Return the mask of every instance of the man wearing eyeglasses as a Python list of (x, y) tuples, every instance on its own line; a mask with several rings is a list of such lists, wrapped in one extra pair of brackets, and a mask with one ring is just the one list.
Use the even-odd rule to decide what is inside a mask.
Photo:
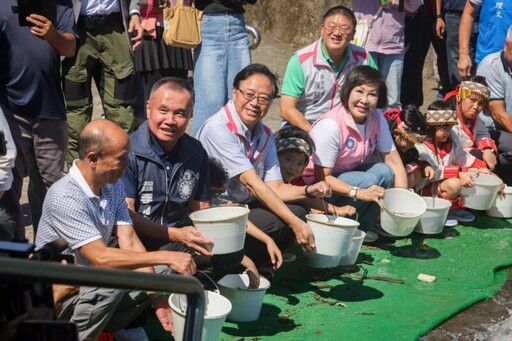
[(193, 254), (198, 268), (217, 280), (237, 268), (243, 256), (243, 252), (227, 255), (222, 255), (211, 257), (212, 241), (206, 238), (192, 226), (188, 217), (190, 212), (208, 207), (211, 195), (208, 156), (200, 142), (185, 133), (192, 114), (194, 99), (193, 90), (190, 84), (184, 80), (174, 77), (166, 77), (156, 82), (152, 89), (147, 106), (147, 119), (130, 137), (131, 145), (128, 168), (122, 179), (125, 187), (127, 197), (126, 201), (136, 230), (146, 248), (151, 251), (157, 250), (178, 251)]
[[(291, 203), (310, 197), (329, 197), (331, 193), (329, 186), (322, 182), (305, 187), (301, 187), (285, 184), (282, 179), (272, 131), (262, 122), (277, 91), (277, 79), (266, 66), (259, 64), (251, 64), (239, 72), (235, 77), (233, 85), (233, 100), (228, 102), (225, 106), (202, 125), (197, 136), (210, 156), (221, 161), (229, 176), (224, 193), (214, 200), (217, 205), (229, 202), (248, 204), (250, 209), (249, 220), (273, 239), (282, 252), (296, 239), (305, 251), (312, 251), (315, 246), (314, 237), (310, 228), (303, 220), (307, 210), (300, 205)], [(248, 235), (245, 242), (245, 254), (255, 262), (257, 266), (264, 266), (271, 263), (265, 245)]]
[(356, 18), (351, 10), (343, 6), (337, 6), (328, 10), (325, 14), (320, 28), (321, 32), (321, 38), (312, 44), (294, 53), (289, 62), (285, 74), (283, 84), (280, 108), (282, 119), (288, 124), (299, 128), (307, 132), (311, 131), (311, 124), (321, 115), (340, 103), (338, 92), (344, 81), (346, 74), (357, 65), (368, 65), (377, 68), (370, 54), (365, 49), (350, 43), (354, 37), (356, 24)]

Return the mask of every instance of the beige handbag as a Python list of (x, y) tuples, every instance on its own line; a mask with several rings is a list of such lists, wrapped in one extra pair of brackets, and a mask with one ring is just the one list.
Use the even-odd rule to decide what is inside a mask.
[(382, 13), (383, 7), (379, 6), (378, 10), (370, 20), (361, 19), (357, 20), (356, 31), (352, 43), (359, 46), (364, 48), (366, 46), (366, 42), (370, 31), (375, 21), (380, 15)]
[(164, 29), (163, 38), (166, 44), (170, 46), (185, 48), (190, 49), (197, 47), (201, 42), (201, 35), (200, 30), (202, 11), (200, 11), (193, 6), (184, 6), (183, 0), (177, 0), (176, 6), (169, 8), (164, 8), (163, 13)]

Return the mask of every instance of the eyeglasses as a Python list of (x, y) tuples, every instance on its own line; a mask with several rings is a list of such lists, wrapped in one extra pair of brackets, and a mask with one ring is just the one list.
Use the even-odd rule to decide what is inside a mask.
[(257, 95), (251, 90), (246, 90), (244, 91), (239, 88), (237, 89), (247, 101), (251, 101), (255, 98), (257, 98), (258, 104), (261, 105), (268, 105), (272, 100), (273, 99), (265, 95)]
[(335, 24), (331, 22), (329, 23), (323, 25), (323, 26), (326, 31), (330, 34), (337, 32), (346, 36), (352, 34), (353, 30), (354, 29), (349, 26), (345, 26), (347, 25), (342, 26), (338, 26)]

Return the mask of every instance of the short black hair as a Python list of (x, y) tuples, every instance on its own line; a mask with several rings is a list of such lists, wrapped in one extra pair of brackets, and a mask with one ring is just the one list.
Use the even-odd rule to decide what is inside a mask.
[[(412, 104), (408, 104), (401, 110), (399, 115), (402, 122), (404, 122), (409, 129), (414, 132), (423, 135), (426, 133), (428, 126), (424, 114), (419, 110), (417, 106)], [(397, 126), (396, 120), (387, 120), (391, 131), (393, 131)]]
[(443, 100), (436, 100), (429, 105), (427, 109), (430, 110), (453, 110), (451, 107), (450, 103), (447, 102)]
[(209, 171), (210, 179), (210, 183), (211, 187), (216, 188), (223, 188), (229, 179), (229, 175), (223, 165), (219, 159), (213, 157), (209, 157), (208, 160)]
[(355, 87), (363, 85), (375, 85), (378, 89), (378, 93), (377, 108), (383, 108), (387, 106), (387, 89), (384, 78), (379, 71), (367, 65), (359, 65), (352, 69), (348, 74), (341, 88), (340, 93), (341, 102), (346, 109), (348, 109), (348, 100), (351, 92)]
[(472, 75), (474, 76), (470, 76), (468, 80), (472, 82), (481, 84), (487, 86), (488, 86), (488, 84), (485, 77), (480, 75)]
[[(351, 21), (354, 29), (355, 29), (357, 24), (357, 20), (353, 12), (353, 11), (346, 7), (341, 5), (330, 8), (331, 9), (327, 10), (322, 19), (322, 24), (329, 17), (336, 15), (341, 15), (345, 17)], [(363, 0), (358, 0), (361, 1), (365, 1)]]
[(247, 66), (238, 73), (235, 77), (233, 82), (233, 86), (235, 89), (239, 89), (240, 83), (255, 74), (260, 74), (267, 77), (271, 81), (272, 87), (273, 97), (276, 97), (279, 91), (277, 77), (274, 73), (272, 73), (268, 67), (262, 64), (255, 63)]

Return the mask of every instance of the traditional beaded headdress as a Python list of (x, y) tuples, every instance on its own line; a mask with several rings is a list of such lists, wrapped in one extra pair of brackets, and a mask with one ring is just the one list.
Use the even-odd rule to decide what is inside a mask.
[(454, 125), (458, 124), (457, 120), (456, 111), (450, 110), (427, 110), (425, 117), (428, 125)]
[(460, 101), (466, 98), (477, 97), (479, 100), (488, 101), (490, 95), (490, 91), (488, 87), (482, 84), (474, 82), (468, 81), (462, 81), (458, 89), (456, 97), (457, 101)]

